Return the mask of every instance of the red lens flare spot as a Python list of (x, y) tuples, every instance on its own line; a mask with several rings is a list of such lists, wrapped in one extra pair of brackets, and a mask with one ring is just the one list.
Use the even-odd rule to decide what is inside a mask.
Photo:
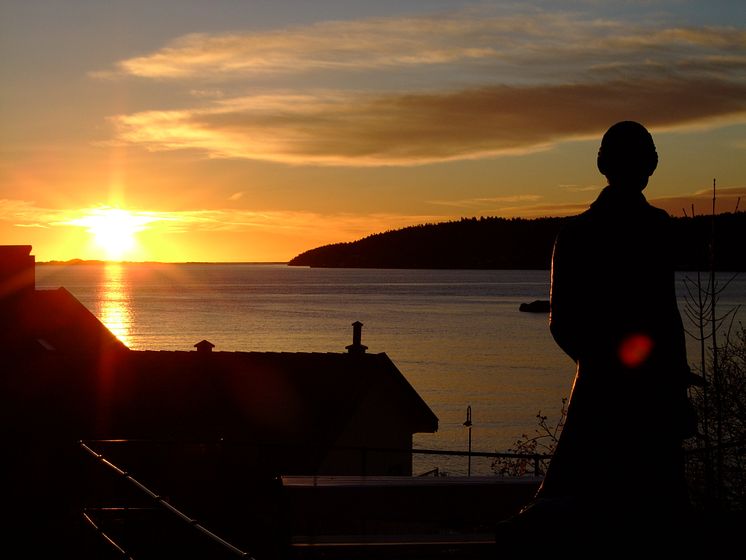
[(650, 354), (653, 348), (653, 342), (651, 338), (644, 334), (634, 334), (625, 338), (621, 343), (619, 347), (619, 358), (623, 365), (632, 368), (638, 367), (646, 361)]

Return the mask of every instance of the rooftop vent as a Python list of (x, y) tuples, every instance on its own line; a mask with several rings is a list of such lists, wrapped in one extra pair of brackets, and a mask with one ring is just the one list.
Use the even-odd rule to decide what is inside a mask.
[(361, 344), (362, 327), (363, 325), (361, 322), (357, 321), (352, 324), (353, 328), (353, 340), (351, 345), (345, 346), (349, 353), (354, 354), (362, 354), (367, 350), (367, 346)]
[(210, 353), (215, 346), (215, 345), (210, 342), (206, 340), (202, 340), (194, 345), (197, 350), (197, 352), (202, 353)]

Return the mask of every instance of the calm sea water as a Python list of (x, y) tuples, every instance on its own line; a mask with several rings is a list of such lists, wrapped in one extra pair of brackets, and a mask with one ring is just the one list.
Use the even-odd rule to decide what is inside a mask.
[[(415, 447), (458, 450), (467, 448), (468, 434), (463, 425), (468, 405), (472, 410), (472, 448), (476, 451), (506, 450), (522, 433), (533, 433), (539, 410), (556, 419), (564, 396), (568, 396), (575, 365), (557, 348), (548, 331), (547, 315), (518, 312), (519, 304), (549, 297), (549, 272), (534, 271), (317, 269), (276, 265), (232, 264), (138, 264), (94, 265), (37, 265), (37, 288), (66, 287), (132, 349), (192, 350), (195, 343), (206, 338), (216, 345), (215, 351), (343, 352), (351, 341), (353, 321), (363, 322), (363, 342), (371, 353), (386, 352), (440, 419), (439, 433), (415, 435)], [(435, 467), (455, 475), (466, 473), (466, 459), (416, 455), (415, 473)], [(722, 293), (720, 306), (724, 309), (746, 302), (746, 279), (741, 275)], [(489, 459), (472, 459), (472, 473), (489, 473)], [(685, 308), (683, 274), (679, 277), (680, 307)], [(690, 358), (695, 359), (697, 346), (693, 340)]]

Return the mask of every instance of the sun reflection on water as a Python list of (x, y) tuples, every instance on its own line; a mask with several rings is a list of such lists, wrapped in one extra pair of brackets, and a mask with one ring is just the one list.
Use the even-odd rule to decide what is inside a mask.
[(129, 347), (132, 342), (132, 319), (133, 313), (131, 304), (130, 287), (127, 281), (123, 265), (116, 263), (106, 263), (103, 272), (103, 280), (100, 284), (97, 296), (97, 314), (102, 323), (123, 343)]

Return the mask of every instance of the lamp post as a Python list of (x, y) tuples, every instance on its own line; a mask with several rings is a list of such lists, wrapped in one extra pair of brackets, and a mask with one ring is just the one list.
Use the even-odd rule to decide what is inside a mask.
[(466, 414), (466, 421), (462, 424), (468, 428), (468, 457), (467, 472), (467, 476), (471, 476), (471, 461), (472, 439), (472, 427), (471, 410), (471, 406), (468, 404)]

